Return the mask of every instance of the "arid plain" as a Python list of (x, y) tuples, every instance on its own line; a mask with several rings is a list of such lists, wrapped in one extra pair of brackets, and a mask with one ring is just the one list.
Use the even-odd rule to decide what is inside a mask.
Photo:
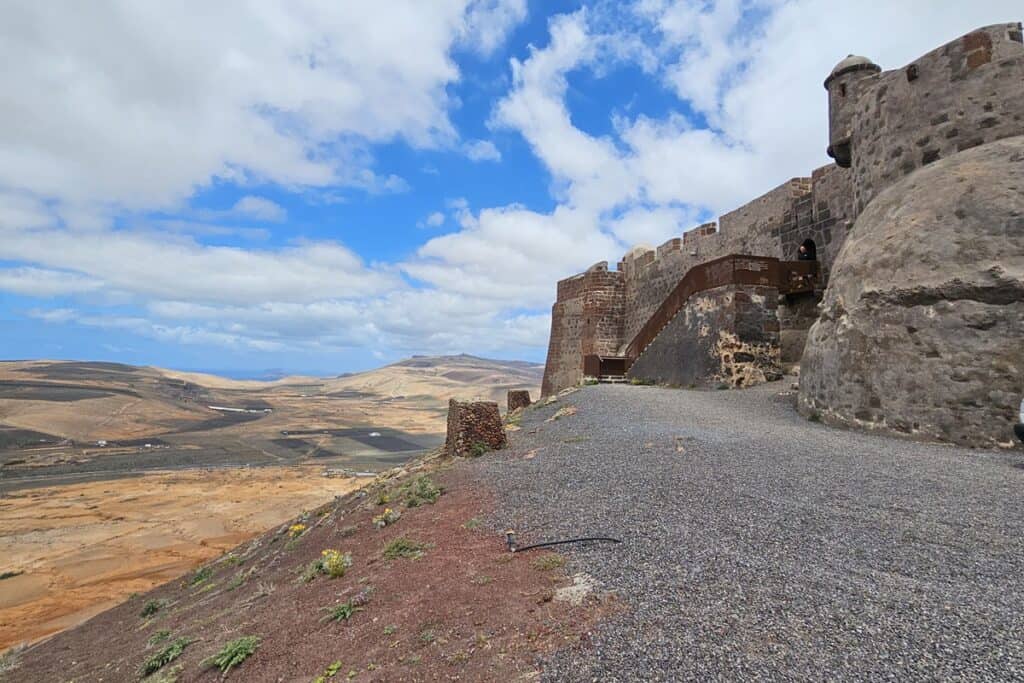
[(416, 357), (372, 371), (332, 378), (292, 377), (272, 382), (236, 381), (213, 376), (107, 363), (39, 361), (0, 362), (0, 577), (0, 648), (37, 639), (74, 625), (126, 598), (180, 575), (250, 537), (357, 487), (361, 476), (395, 466), (442, 442), (448, 398), (502, 399), (509, 389), (539, 390), (541, 365), (454, 356)]

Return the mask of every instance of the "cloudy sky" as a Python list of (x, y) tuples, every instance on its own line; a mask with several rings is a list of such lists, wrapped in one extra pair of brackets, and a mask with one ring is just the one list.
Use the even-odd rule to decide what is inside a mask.
[(0, 0), (0, 357), (105, 359), (246, 374), (268, 368), (324, 374), (363, 369), (415, 353), (456, 353), (543, 360), (556, 281), (601, 260), (615, 261), (633, 243), (657, 244), (827, 161), (824, 77), (838, 60), (855, 51), (891, 69), (978, 26), (1024, 19), (1020, 0), (856, 0), (660, 0), (573, 2), (546, 0), (357, 0), (264, 2)]

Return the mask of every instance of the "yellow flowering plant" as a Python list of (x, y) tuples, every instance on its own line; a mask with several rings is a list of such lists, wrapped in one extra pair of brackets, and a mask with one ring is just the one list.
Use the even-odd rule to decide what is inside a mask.
[(320, 565), (323, 572), (333, 578), (338, 578), (344, 576), (348, 568), (352, 567), (352, 558), (350, 553), (344, 553), (335, 549), (326, 549), (322, 551)]

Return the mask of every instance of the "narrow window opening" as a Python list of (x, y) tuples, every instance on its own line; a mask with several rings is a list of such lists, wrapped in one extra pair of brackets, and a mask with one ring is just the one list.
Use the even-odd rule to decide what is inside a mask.
[(798, 253), (797, 256), (798, 260), (806, 260), (808, 261), (817, 260), (816, 245), (813, 239), (808, 238), (803, 241), (798, 249)]

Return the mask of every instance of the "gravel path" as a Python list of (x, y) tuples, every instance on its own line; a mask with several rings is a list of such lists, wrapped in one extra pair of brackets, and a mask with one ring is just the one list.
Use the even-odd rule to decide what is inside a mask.
[[(624, 539), (624, 545), (566, 546), (571, 570), (591, 575), (603, 589), (618, 592), (630, 609), (599, 627), (588, 649), (559, 653), (545, 668), (546, 679), (559, 681), (788, 679), (899, 679), (1024, 680), (1024, 454), (969, 451), (835, 429), (801, 419), (780, 382), (747, 390), (709, 392), (606, 385), (584, 388), (549, 406), (528, 410), (509, 450), (481, 461), (482, 473), (500, 491), (501, 506), (494, 524), (517, 528), (522, 542), (607, 534)], [(559, 407), (576, 405), (578, 413), (546, 423)]]

